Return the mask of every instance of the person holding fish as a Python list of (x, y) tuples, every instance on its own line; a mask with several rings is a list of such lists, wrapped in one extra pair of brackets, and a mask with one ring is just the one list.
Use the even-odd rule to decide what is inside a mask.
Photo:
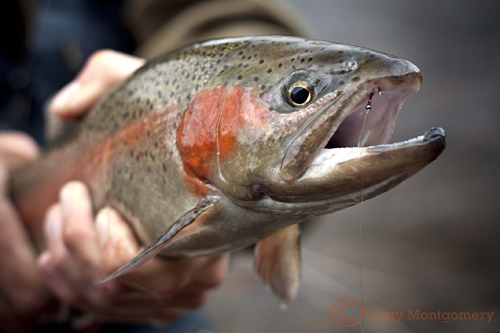
[[(69, 318), (60, 303), (71, 305), (70, 317), (79, 319), (81, 328), (91, 321), (104, 322), (108, 321), (134, 323), (149, 322), (164, 324), (204, 304), (214, 288), (221, 284), (227, 272), (228, 254), (222, 254), (182, 260), (154, 259), (123, 279), (99, 285), (93, 284), (130, 260), (141, 248), (131, 228), (116, 211), (105, 207), (94, 217), (89, 192), (84, 183), (72, 181), (63, 186), (59, 194), (61, 200), (49, 209), (44, 222), (46, 250), (40, 255), (26, 231), (18, 212), (10, 200), (9, 187), (9, 174), (35, 159), (41, 154), (38, 145), (29, 135), (15, 131), (1, 131), (0, 139), (0, 248), (0, 330), (24, 331), (48, 320)], [(287, 10), (272, 2), (262, 3), (236, 0), (228, 1), (130, 1), (123, 4), (125, 21), (139, 46), (137, 53), (142, 57), (135, 57), (109, 50), (93, 52), (78, 75), (53, 98), (48, 108), (50, 113), (49, 120), (77, 120), (84, 115), (106, 95), (125, 80), (148, 59), (182, 45), (205, 39), (227, 36), (278, 33), (283, 34), (302, 34), (304, 29), (290, 17), (286, 17)], [(55, 1), (46, 8), (49, 14), (57, 12), (62, 5)], [(57, 29), (56, 33), (48, 34), (48, 39), (56, 40), (66, 29)], [(41, 132), (42, 123), (38, 123), (34, 132)], [(95, 49), (106, 47), (106, 44), (96, 44)], [(158, 12), (158, 7), (167, 9)], [(40, 104), (38, 114), (42, 113)]]

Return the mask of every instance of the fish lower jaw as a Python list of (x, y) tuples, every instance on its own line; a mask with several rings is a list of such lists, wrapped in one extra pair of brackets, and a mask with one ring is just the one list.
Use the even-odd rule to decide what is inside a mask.
[(295, 212), (312, 216), (330, 213), (356, 204), (384, 193), (415, 174), (438, 157), (445, 147), (445, 134), (441, 128), (431, 128), (424, 134), (415, 138), (401, 142), (365, 147), (351, 147), (331, 149), (323, 149), (303, 175), (295, 181), (284, 184), (279, 188), (272, 188), (273, 195), (265, 200), (259, 200), (254, 208), (276, 212)]
[(443, 128), (435, 127), (430, 129), (420, 136), (404, 141), (388, 144), (383, 144), (370, 146), (350, 147), (345, 147), (330, 149), (325, 148), (321, 150), (320, 154), (315, 158), (306, 172), (305, 176), (309, 173), (317, 173), (321, 168), (326, 172), (330, 172), (332, 168), (344, 163), (348, 163), (369, 156), (383, 152), (407, 148), (414, 146), (424, 145), (432, 141), (442, 141), (442, 145), (444, 145), (445, 135)]

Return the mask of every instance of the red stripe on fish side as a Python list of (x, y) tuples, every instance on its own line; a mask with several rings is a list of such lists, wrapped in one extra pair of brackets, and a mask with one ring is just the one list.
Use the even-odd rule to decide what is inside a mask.
[(116, 153), (124, 146), (130, 148), (142, 143), (150, 131), (161, 131), (165, 125), (161, 118), (172, 110), (166, 110), (161, 113), (155, 113), (140, 119), (117, 131), (110, 137), (106, 137), (94, 143), (86, 150), (76, 142), (65, 149), (68, 151), (60, 151), (60, 158), (61, 162), (59, 168), (53, 168), (53, 172), (47, 177), (39, 181), (35, 180), (32, 188), (28, 194), (15, 203), (25, 224), (34, 238), (38, 240), (42, 239), (42, 228), (45, 212), (50, 205), (57, 202), (60, 188), (67, 182), (73, 180), (83, 181), (88, 185), (92, 183), (106, 185), (106, 170)]
[(203, 92), (197, 95), (192, 101), (184, 114), (178, 133), (177, 137), (180, 153), (184, 166), (186, 174), (184, 180), (193, 194), (198, 196), (206, 194), (212, 191), (202, 182), (207, 179), (210, 171), (210, 166), (217, 153), (217, 127), (221, 112), (224, 108), (227, 95), (225, 86), (212, 90)]

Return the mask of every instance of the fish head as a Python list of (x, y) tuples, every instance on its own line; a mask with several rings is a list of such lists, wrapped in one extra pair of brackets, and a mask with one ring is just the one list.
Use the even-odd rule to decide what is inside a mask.
[(215, 152), (203, 177), (239, 204), (253, 209), (276, 212), (299, 211), (314, 215), (330, 212), (358, 202), (362, 191), (366, 199), (384, 192), (415, 173), (438, 156), (444, 147), (444, 134), (434, 131), (430, 140), (427, 136), (406, 143), (389, 145), (394, 129), (397, 116), (404, 100), (418, 90), (422, 81), (420, 70), (410, 62), (390, 55), (358, 47), (322, 41), (310, 41), (297, 38), (271, 36), (246, 40), (223, 56), (223, 69), (207, 83), (208, 90), (217, 96), (217, 116), (212, 120), (215, 133), (214, 146)]

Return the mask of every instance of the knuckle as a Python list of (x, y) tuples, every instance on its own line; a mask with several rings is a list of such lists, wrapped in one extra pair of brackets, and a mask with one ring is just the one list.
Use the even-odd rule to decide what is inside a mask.
[(69, 267), (71, 259), (69, 255), (66, 251), (62, 252), (57, 251), (56, 253), (52, 253), (52, 264), (55, 270), (62, 271), (66, 270), (67, 267)]
[(204, 278), (201, 283), (204, 287), (212, 289), (221, 286), (225, 279), (227, 274), (227, 270), (223, 267), (218, 267), (218, 268), (214, 270), (212, 274), (209, 275)]
[(207, 301), (210, 296), (210, 293), (206, 292), (204, 292), (192, 297), (188, 299), (187, 300), (185, 306), (190, 309), (197, 309), (202, 307)]
[(162, 287), (160, 293), (160, 294), (165, 295), (170, 295), (179, 291), (185, 284), (185, 278), (181, 276), (170, 276), (168, 280)]
[(87, 239), (91, 237), (90, 233), (86, 230), (77, 226), (66, 226), (63, 231), (63, 236), (65, 244), (70, 248), (73, 248)]

